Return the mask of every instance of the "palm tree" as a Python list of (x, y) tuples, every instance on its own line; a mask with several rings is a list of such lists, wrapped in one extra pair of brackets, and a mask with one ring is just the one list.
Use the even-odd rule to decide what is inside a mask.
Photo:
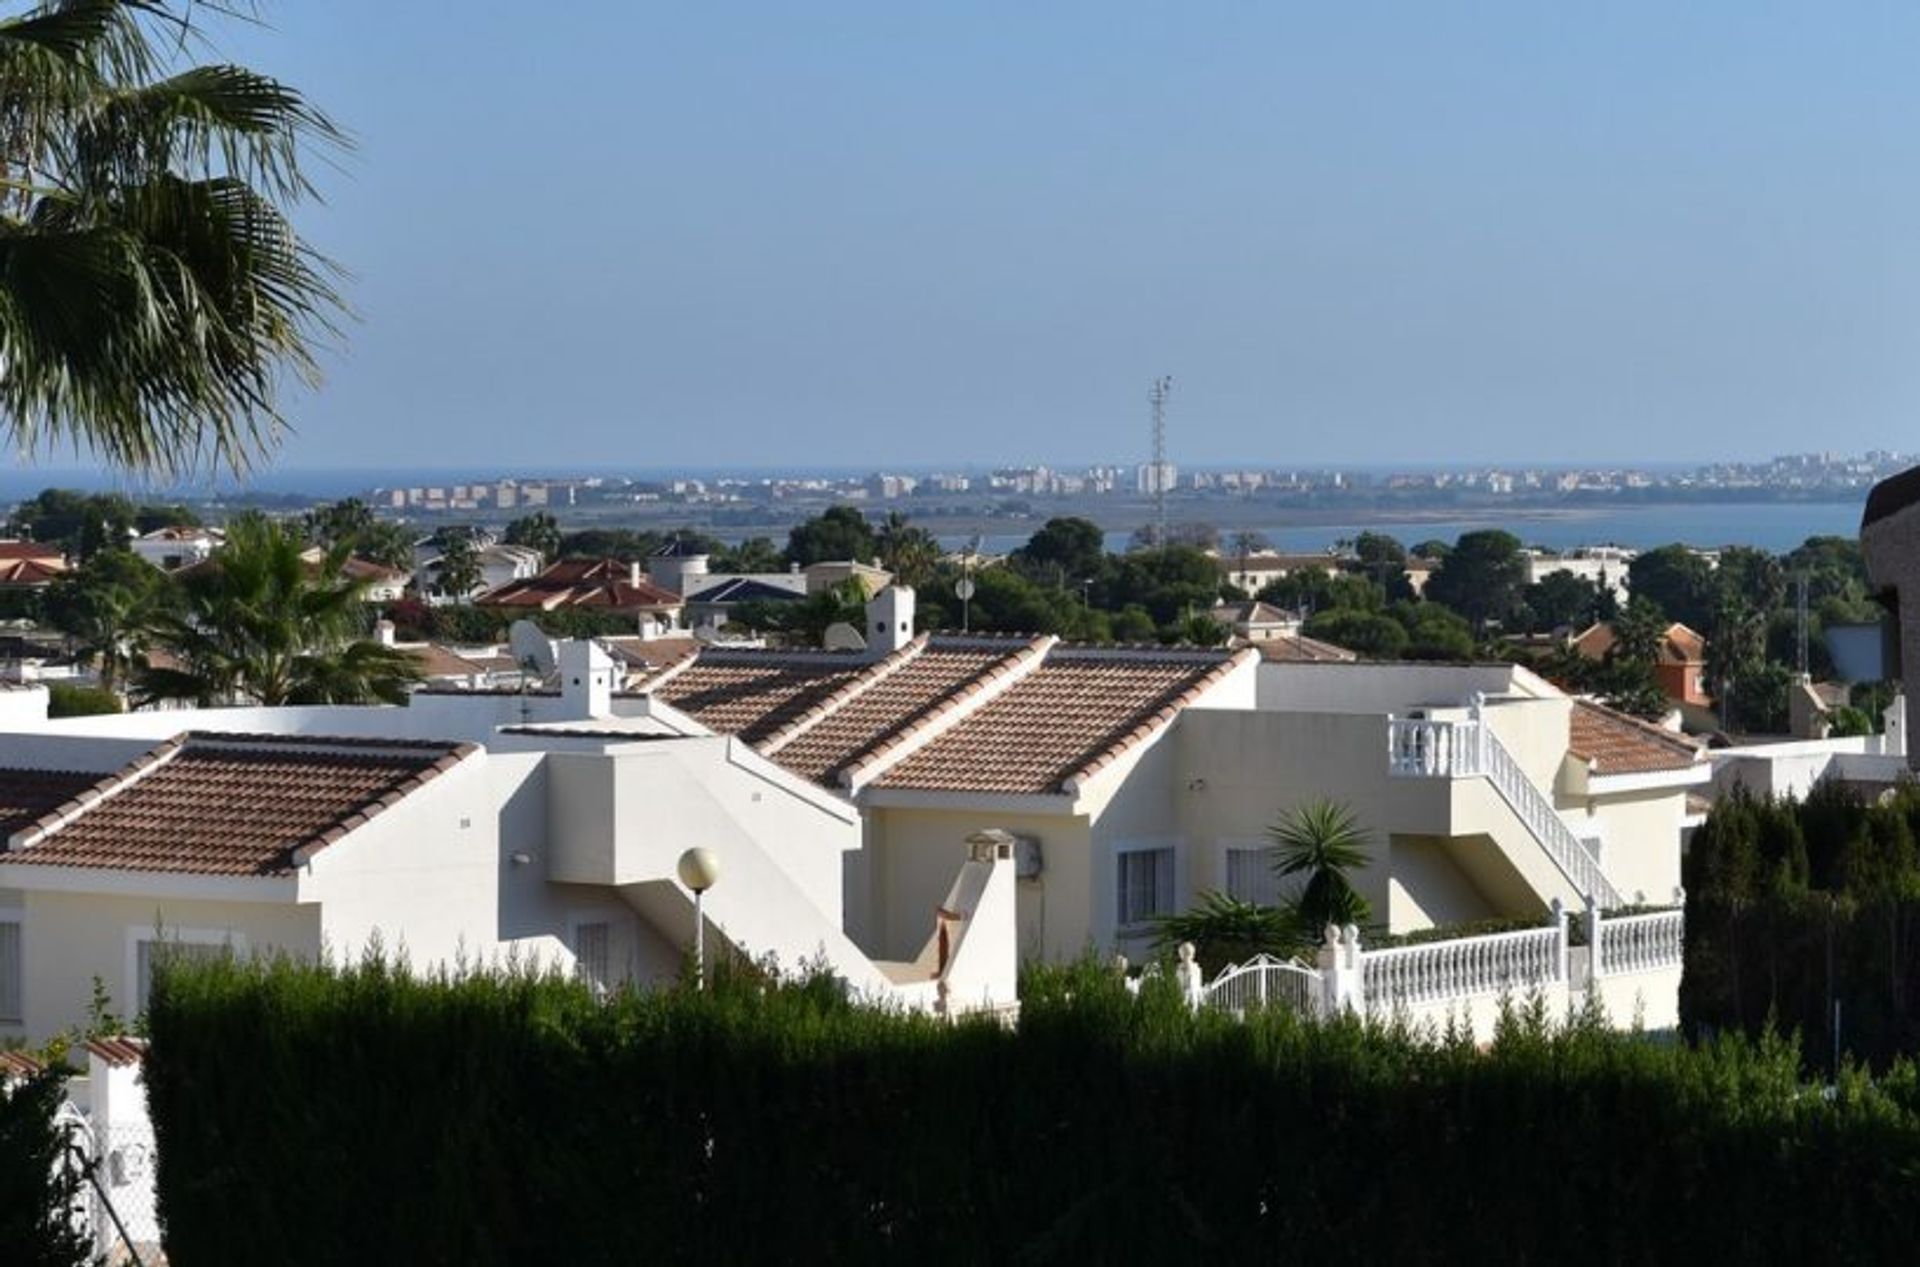
[(125, 548), (98, 552), (78, 569), (59, 578), (47, 591), (46, 604), (48, 621), (67, 636), (80, 653), (98, 661), (100, 687), (115, 693), (131, 668), (143, 660), (153, 623), (170, 596), (165, 574)]
[(937, 539), (924, 528), (914, 525), (898, 511), (891, 511), (876, 533), (876, 544), (882, 562), (899, 584), (916, 588), (922, 587), (932, 580), (941, 553)]
[(1366, 922), (1370, 914), (1369, 904), (1353, 886), (1346, 873), (1369, 866), (1369, 833), (1359, 825), (1350, 807), (1321, 797), (1297, 807), (1266, 829), (1273, 848), (1275, 873), (1282, 878), (1305, 875), (1306, 881), (1291, 905), (1302, 927), (1311, 930)]
[(273, 446), (283, 425), (275, 403), (282, 378), (316, 381), (315, 343), (333, 334), (344, 307), (331, 281), (338, 271), (295, 233), (284, 210), (313, 192), (300, 163), (309, 146), (342, 147), (343, 135), (295, 89), (235, 65), (182, 65), (181, 52), (197, 38), (191, 0), (52, 0), (0, 22), (0, 412), (8, 441), (27, 452), (62, 444), (89, 447), (113, 466), (172, 474), (206, 465), (243, 469)]
[(481, 584), (484, 578), (478, 550), (472, 533), (469, 529), (449, 528), (439, 534), (440, 555), (428, 567), (434, 578), (434, 590), (458, 603), (464, 602)]
[(180, 668), (145, 667), (136, 672), (135, 704), (181, 698), (203, 706), (248, 703), (272, 706), (291, 704), (400, 702), (420, 675), (414, 656), (363, 638), (365, 583), (345, 579), (341, 570), (349, 555), (345, 543), (338, 544), (316, 564), (303, 555), (303, 541), (294, 528), (256, 515), (239, 517), (229, 525), (226, 544), (211, 561), (179, 575), (179, 605), (156, 621), (152, 639), (180, 660)]

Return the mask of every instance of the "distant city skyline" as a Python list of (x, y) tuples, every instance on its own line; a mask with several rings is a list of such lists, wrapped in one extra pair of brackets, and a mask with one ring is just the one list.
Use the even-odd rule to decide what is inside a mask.
[(215, 51), (295, 82), (361, 140), (301, 223), (354, 273), (347, 290), (359, 313), (320, 393), (290, 398), (286, 470), (400, 466), (885, 467), (1145, 458), (1148, 382), (1171, 373), (1170, 450), (1182, 464), (1690, 462), (1824, 446), (1857, 451), (1900, 444), (1920, 403), (1920, 8), (1629, 2), (1594, 10), (1499, 1), (1464, 11), (1411, 3), (1338, 6), (1011, 5), (581, 6), (564, 22), (528, 22), (525, 6), (467, 5), (456, 24), (436, 7), (270, 4), (263, 29), (213, 22)]

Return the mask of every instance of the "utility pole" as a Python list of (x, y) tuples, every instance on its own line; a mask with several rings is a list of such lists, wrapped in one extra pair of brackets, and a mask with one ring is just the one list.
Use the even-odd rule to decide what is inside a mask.
[(1171, 390), (1172, 380), (1171, 376), (1163, 376), (1152, 383), (1149, 394), (1152, 423), (1152, 479), (1156, 530), (1155, 545), (1163, 551), (1168, 546), (1168, 527), (1166, 501), (1165, 405)]
[(1809, 624), (1808, 601), (1808, 576), (1804, 571), (1796, 576), (1797, 600), (1798, 673), (1804, 678), (1809, 674), (1809, 651), (1808, 642)]

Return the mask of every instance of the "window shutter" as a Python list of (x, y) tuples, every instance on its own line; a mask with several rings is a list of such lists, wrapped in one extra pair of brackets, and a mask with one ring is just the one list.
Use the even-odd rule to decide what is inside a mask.
[(24, 1019), (23, 996), (22, 931), (21, 922), (8, 920), (0, 923), (0, 1021), (20, 1022)]
[(600, 992), (608, 987), (610, 932), (607, 922), (580, 923), (576, 928), (577, 975)]

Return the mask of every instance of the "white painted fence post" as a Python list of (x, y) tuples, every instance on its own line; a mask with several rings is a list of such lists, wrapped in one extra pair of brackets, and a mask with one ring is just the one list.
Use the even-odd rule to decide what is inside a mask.
[(1604, 975), (1604, 968), (1602, 956), (1602, 923), (1600, 905), (1592, 895), (1587, 895), (1587, 907), (1584, 916), (1586, 922), (1589, 947), (1589, 978), (1596, 980)]
[(1569, 981), (1569, 928), (1568, 913), (1562, 901), (1556, 897), (1551, 904), (1551, 911), (1558, 938), (1556, 956), (1555, 979), (1564, 984)]
[(1193, 1010), (1198, 1011), (1204, 1001), (1204, 975), (1196, 959), (1196, 946), (1191, 942), (1182, 942), (1177, 949), (1178, 961), (1175, 968), (1175, 977), (1183, 995)]
[(1317, 961), (1322, 983), (1322, 1015), (1328, 1018), (1346, 1010), (1364, 1015), (1365, 1008), (1362, 954), (1357, 927), (1350, 924), (1343, 931), (1330, 924), (1325, 927)]

